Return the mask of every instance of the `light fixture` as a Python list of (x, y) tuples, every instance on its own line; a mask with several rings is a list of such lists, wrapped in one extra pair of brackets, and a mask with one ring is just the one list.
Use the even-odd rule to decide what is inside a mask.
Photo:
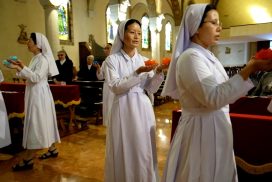
[(158, 32), (160, 32), (162, 29), (162, 20), (166, 18), (163, 16), (165, 15), (161, 14), (156, 18), (156, 27)]
[(266, 8), (261, 7), (257, 6), (253, 6), (249, 8), (249, 11), (253, 20), (256, 22), (254, 23), (264, 23), (271, 22), (272, 20), (272, 18)]

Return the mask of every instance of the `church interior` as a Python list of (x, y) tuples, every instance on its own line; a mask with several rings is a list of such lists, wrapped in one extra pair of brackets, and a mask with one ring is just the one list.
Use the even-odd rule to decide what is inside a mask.
[[(5, 80), (0, 83), (0, 90), (4, 99), (8, 115), (12, 144), (0, 149), (0, 181), (11, 182), (37, 181), (44, 182), (104, 182), (105, 154), (107, 127), (103, 124), (102, 103), (104, 81), (96, 80), (89, 81), (77, 79), (77, 73), (86, 66), (86, 60), (89, 55), (93, 55), (96, 63), (101, 65), (107, 56), (103, 50), (108, 43), (113, 43), (117, 32), (118, 25), (124, 20), (132, 18), (139, 20), (142, 25), (142, 39), (141, 46), (137, 51), (142, 55), (159, 63), (171, 58), (176, 42), (176, 37), (179, 30), (183, 14), (190, 3), (209, 3), (215, 5), (220, 17), (222, 28), (218, 44), (209, 48), (220, 61), (224, 67), (229, 77), (238, 73), (247, 63), (249, 59), (262, 49), (272, 48), (272, 0), (141, 0), (0, 0), (0, 22), (1, 26), (0, 35), (0, 54), (1, 62), (14, 56), (23, 61), (25, 65), (30, 64), (32, 55), (27, 49), (27, 43), (31, 32), (39, 32), (46, 35), (56, 61), (60, 50), (64, 50), (73, 63), (73, 81), (69, 84), (64, 83), (56, 84), (49, 78), (50, 88), (54, 99), (61, 142), (57, 144), (59, 155), (56, 159), (41, 160), (35, 159), (34, 169), (20, 172), (13, 172), (11, 167), (25, 152), (22, 146), (22, 139), (24, 120), (24, 94), (26, 85), (25, 80), (16, 76), (16, 70), (7, 68), (4, 64), (0, 64), (0, 69)], [(235, 161), (236, 160), (239, 182), (267, 182), (272, 181), (272, 149), (271, 145), (272, 115), (267, 109), (272, 93), (272, 79), (269, 74), (259, 73), (251, 77), (255, 87), (248, 94), (230, 105), (230, 113), (233, 130)], [(167, 96), (161, 96), (163, 83), (154, 95), (153, 107), (156, 119), (156, 135), (159, 175), (162, 176), (171, 140), (177, 126), (182, 109), (182, 103)], [(43, 154), (44, 150), (38, 150), (36, 156)], [(167, 75), (167, 70), (163, 73)]]

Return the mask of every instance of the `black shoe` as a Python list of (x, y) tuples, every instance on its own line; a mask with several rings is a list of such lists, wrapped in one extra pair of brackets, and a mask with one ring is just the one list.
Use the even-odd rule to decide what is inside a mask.
[(45, 159), (52, 158), (50, 157), (54, 158), (58, 156), (58, 152), (57, 149), (53, 149), (55, 150), (50, 151), (52, 150), (47, 150), (49, 151), (45, 153), (40, 156), (39, 159), (43, 159), (41, 160)]
[(22, 165), (19, 163), (13, 166), (12, 165), (12, 170), (15, 171), (21, 171), (33, 169), (33, 164), (34, 166), (33, 159), (28, 159), (30, 160), (23, 160), (23, 164)]

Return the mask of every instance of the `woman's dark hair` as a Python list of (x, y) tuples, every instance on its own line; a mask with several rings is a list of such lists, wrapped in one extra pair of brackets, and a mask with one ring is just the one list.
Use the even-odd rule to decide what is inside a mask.
[(130, 19), (126, 22), (125, 27), (124, 31), (125, 30), (127, 30), (128, 26), (134, 23), (137, 23), (141, 28), (141, 24), (138, 20), (134, 19)]
[(210, 4), (208, 4), (205, 9), (202, 17), (201, 22), (199, 26), (200, 28), (204, 22), (205, 17), (206, 19), (207, 13), (211, 10), (216, 10), (216, 7), (214, 5)]
[(31, 33), (30, 37), (33, 41), (36, 46), (37, 44), (36, 34), (35, 33)]

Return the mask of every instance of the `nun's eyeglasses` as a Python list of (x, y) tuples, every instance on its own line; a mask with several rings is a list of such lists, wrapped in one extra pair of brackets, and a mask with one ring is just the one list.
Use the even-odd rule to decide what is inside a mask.
[(215, 20), (211, 20), (209, 21), (205, 21), (202, 23), (210, 23), (216, 26), (222, 27), (222, 22)]

